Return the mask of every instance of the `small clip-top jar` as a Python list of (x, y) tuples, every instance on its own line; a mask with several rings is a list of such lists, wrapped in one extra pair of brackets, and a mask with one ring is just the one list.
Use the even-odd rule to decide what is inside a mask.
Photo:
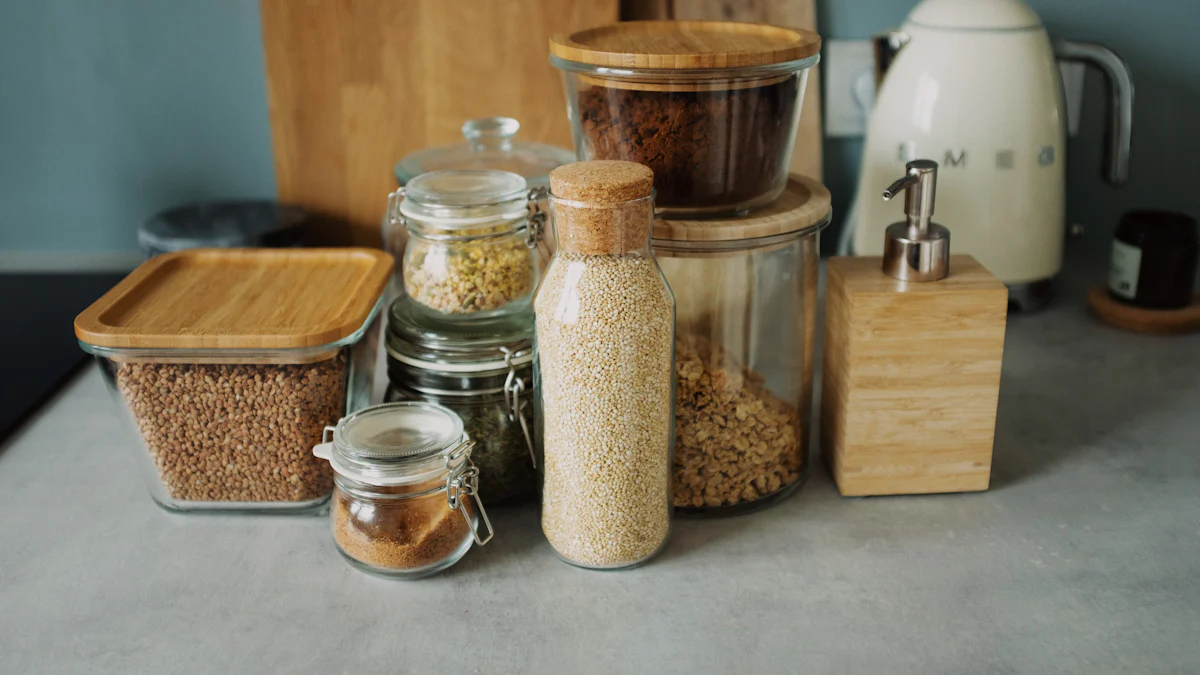
[(539, 249), (545, 217), (536, 202), (545, 192), (527, 189), (525, 178), (513, 173), (487, 170), (449, 170), (420, 175), (389, 196), (388, 227), (405, 227), (409, 239), (403, 254), (402, 275), (404, 290), (423, 310), (447, 317), (471, 320), (478, 317), (527, 311), (542, 268), (542, 253)]
[(650, 250), (649, 237), (653, 218), (652, 173), (647, 167), (629, 162), (597, 161), (566, 165), (551, 172), (551, 207), (559, 246), (535, 299), (536, 378), (542, 411), (543, 451), (542, 529), (553, 548), (567, 562), (588, 568), (620, 568), (641, 564), (660, 551), (669, 536), (671, 451), (673, 427), (673, 388), (674, 298)]
[(313, 448), (313, 454), (332, 465), (335, 486), (332, 511), (332, 531), (338, 550), (349, 563), (362, 570), (382, 576), (411, 579), (432, 575), (455, 564), (474, 543), (484, 545), (491, 539), (492, 529), (477, 492), (478, 472), (470, 458), (473, 443), (464, 432), (462, 421), (453, 411), (438, 405), (418, 401), (377, 405), (341, 419), (336, 427), (327, 427), (325, 436), (332, 439)]

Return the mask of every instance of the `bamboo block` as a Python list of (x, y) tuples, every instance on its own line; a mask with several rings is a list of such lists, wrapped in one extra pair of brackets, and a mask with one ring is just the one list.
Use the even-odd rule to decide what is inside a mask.
[(970, 255), (953, 255), (950, 277), (931, 283), (901, 282), (882, 273), (879, 258), (832, 258), (828, 264), (821, 417), (821, 447), (839, 490), (843, 496), (918, 494), (987, 490), (989, 484), (1007, 309), (1007, 288)]

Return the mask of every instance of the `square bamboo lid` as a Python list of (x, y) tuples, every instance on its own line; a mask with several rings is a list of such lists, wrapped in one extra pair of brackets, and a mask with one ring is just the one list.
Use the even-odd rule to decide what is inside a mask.
[(355, 333), (369, 317), (393, 272), (393, 257), (379, 250), (362, 248), (323, 249), (194, 249), (165, 254), (149, 259), (79, 315), (74, 321), (76, 336), (84, 342), (99, 347), (157, 349), (291, 349), (330, 344)]

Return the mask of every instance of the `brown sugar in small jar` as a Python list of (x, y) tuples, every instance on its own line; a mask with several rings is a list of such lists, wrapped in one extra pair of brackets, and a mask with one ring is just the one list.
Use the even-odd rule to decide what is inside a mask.
[(781, 194), (786, 184), (808, 72), (819, 58), (820, 37), (808, 31), (759, 24), (689, 21), (646, 21), (615, 24), (556, 36), (551, 41), (551, 62), (563, 71), (577, 155), (582, 159), (625, 160), (649, 166), (655, 174), (656, 206), (662, 216), (674, 218), (733, 215), (770, 204)]
[[(444, 406), (420, 402), (401, 402), (374, 406), (343, 419), (332, 431), (332, 441), (315, 447), (312, 454), (331, 463), (334, 473), (334, 498), (331, 518), (333, 535), (339, 552), (352, 566), (375, 575), (413, 580), (437, 573), (456, 563), (476, 543), (483, 545), (491, 538), (491, 527), (478, 496), (478, 471), (469, 458), (473, 444), (463, 431), (462, 419)], [(481, 525), (488, 535), (481, 538)]]

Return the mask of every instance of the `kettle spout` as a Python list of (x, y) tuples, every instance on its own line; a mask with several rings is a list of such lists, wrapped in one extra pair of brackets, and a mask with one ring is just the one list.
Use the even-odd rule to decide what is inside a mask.
[(872, 38), (874, 48), (875, 66), (875, 87), (877, 92), (888, 70), (901, 49), (909, 42), (911, 36), (896, 29), (875, 34)]

